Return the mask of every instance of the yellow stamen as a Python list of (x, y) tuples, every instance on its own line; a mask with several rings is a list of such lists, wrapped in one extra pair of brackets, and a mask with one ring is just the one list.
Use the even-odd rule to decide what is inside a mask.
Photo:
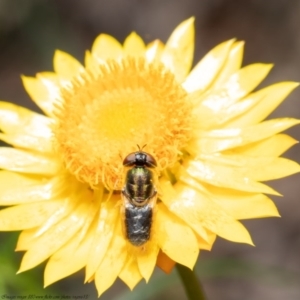
[(109, 189), (121, 189), (122, 161), (127, 154), (138, 150), (137, 145), (143, 146), (147, 144), (145, 151), (149, 152), (156, 158), (159, 171), (173, 164), (178, 158), (178, 154), (189, 138), (191, 104), (187, 99), (187, 95), (184, 89), (176, 81), (173, 74), (161, 64), (155, 63), (148, 63), (143, 59), (126, 58), (119, 62), (112, 60), (100, 65), (97, 74), (87, 71), (73, 81), (71, 87), (62, 90), (62, 105), (57, 112), (57, 125), (54, 129), (57, 147), (68, 170), (77, 177), (80, 181), (88, 183), (93, 188), (102, 183)]

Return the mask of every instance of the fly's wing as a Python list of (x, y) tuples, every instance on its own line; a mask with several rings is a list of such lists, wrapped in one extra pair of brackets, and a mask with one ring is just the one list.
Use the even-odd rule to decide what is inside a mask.
[(154, 192), (152, 196), (150, 197), (149, 198), (147, 202), (147, 206), (151, 207), (151, 209), (154, 209), (157, 201), (157, 198), (158, 194), (156, 190), (154, 190)]

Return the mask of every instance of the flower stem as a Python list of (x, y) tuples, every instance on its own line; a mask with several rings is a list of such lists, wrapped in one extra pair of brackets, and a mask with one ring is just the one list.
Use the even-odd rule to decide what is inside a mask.
[(185, 290), (188, 300), (206, 300), (205, 295), (200, 282), (197, 278), (195, 271), (191, 270), (188, 268), (184, 266), (177, 263), (176, 268), (178, 272), (185, 289)]

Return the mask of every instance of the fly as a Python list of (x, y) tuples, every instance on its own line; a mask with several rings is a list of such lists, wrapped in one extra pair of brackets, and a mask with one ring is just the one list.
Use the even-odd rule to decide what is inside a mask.
[(150, 239), (151, 233), (151, 227), (153, 219), (153, 209), (156, 203), (157, 192), (153, 182), (154, 176), (152, 169), (156, 167), (157, 165), (156, 161), (152, 155), (143, 151), (139, 147), (139, 151), (131, 153), (124, 158), (123, 165), (126, 167), (132, 167), (126, 172), (125, 183), (122, 192), (125, 236), (133, 246), (142, 246)]

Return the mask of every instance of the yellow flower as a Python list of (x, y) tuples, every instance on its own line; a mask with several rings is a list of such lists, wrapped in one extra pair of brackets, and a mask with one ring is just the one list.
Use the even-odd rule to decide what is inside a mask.
[[(0, 147), (0, 205), (9, 207), (0, 211), (0, 230), (22, 230), (16, 250), (25, 252), (19, 272), (30, 269), (49, 258), (45, 271), (46, 286), (81, 269), (86, 268), (86, 281), (94, 280), (100, 296), (119, 276), (131, 289), (143, 278), (148, 281), (156, 264), (168, 273), (176, 262), (193, 269), (200, 249), (210, 249), (217, 236), (235, 242), (252, 244), (249, 233), (238, 220), (274, 216), (279, 216), (276, 207), (265, 194), (279, 195), (275, 190), (260, 182), (287, 176), (300, 171), (299, 164), (279, 156), (297, 142), (281, 132), (299, 123), (296, 119), (286, 118), (263, 121), (298, 84), (293, 82), (281, 82), (254, 92), (255, 87), (263, 80), (271, 69), (271, 65), (258, 63), (241, 68), (244, 42), (229, 40), (215, 47), (191, 70), (194, 47), (194, 33), (193, 18), (189, 18), (176, 28), (165, 45), (158, 40), (146, 45), (136, 33), (130, 34), (122, 45), (111, 36), (103, 34), (97, 37), (90, 52), (85, 53), (85, 67), (67, 53), (56, 51), (54, 58), (54, 72), (42, 72), (32, 77), (22, 77), (26, 91), (44, 112), (45, 116), (7, 102), (0, 102), (0, 138), (14, 147)], [(124, 219), (122, 209), (121, 190), (124, 184), (123, 159), (130, 153), (138, 150), (137, 145), (144, 146), (144, 150), (157, 160), (155, 187), (158, 191), (158, 199), (155, 206), (150, 240), (141, 247), (134, 247), (123, 235)]]

